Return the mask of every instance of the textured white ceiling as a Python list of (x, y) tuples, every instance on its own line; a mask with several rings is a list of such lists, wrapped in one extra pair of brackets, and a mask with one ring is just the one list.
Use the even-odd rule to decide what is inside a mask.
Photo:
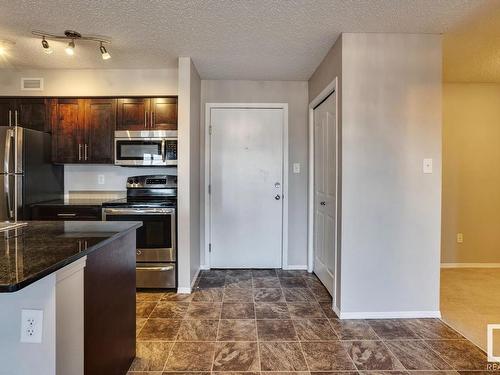
[(498, 7), (485, 10), (484, 12), (472, 17), (466, 22), (459, 25), (443, 36), (443, 54), (444, 80), (447, 82), (475, 82), (500, 83), (500, 1), (495, 1)]
[[(308, 79), (341, 32), (383, 32), (442, 33), (451, 29), (495, 0), (256, 0), (50, 0), (1, 0), (0, 5), (0, 38), (9, 38), (17, 43), (1, 67), (30, 68), (167, 68), (176, 66), (178, 56), (191, 56), (203, 79), (246, 79), (299, 80)], [(113, 59), (106, 61), (101, 60), (96, 45), (78, 42), (75, 56), (71, 58), (64, 54), (64, 44), (51, 42), (55, 49), (54, 55), (46, 55), (41, 51), (40, 40), (29, 35), (33, 28), (59, 33), (71, 28), (82, 33), (100, 34), (111, 37), (113, 42), (110, 50)]]

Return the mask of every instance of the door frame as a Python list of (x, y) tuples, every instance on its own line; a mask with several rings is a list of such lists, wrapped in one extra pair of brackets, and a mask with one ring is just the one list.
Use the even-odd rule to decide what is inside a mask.
[(209, 246), (211, 242), (211, 198), (209, 192), (209, 183), (211, 175), (211, 139), (210, 135), (211, 117), (211, 109), (275, 109), (282, 109), (283, 113), (283, 136), (282, 143), (283, 147), (282, 164), (282, 170), (283, 178), (282, 185), (283, 189), (282, 200), (282, 234), (281, 265), (283, 269), (287, 269), (288, 265), (288, 175), (289, 171), (288, 150), (289, 141), (288, 120), (288, 103), (206, 103), (205, 108), (205, 177), (204, 181), (205, 213), (205, 239), (204, 248), (205, 260), (204, 264), (206, 268), (210, 269), (211, 263)]
[(335, 119), (336, 123), (336, 138), (337, 142), (336, 153), (336, 160), (337, 164), (336, 173), (336, 194), (335, 231), (337, 235), (334, 249), (335, 269), (333, 291), (333, 308), (337, 315), (340, 309), (337, 303), (337, 291), (340, 281), (339, 279), (340, 267), (338, 254), (341, 241), (341, 234), (339, 230), (341, 226), (340, 221), (340, 216), (341, 208), (339, 208), (340, 184), (340, 170), (339, 172), (341, 150), (340, 149), (341, 142), (340, 137), (340, 125), (338, 121), (339, 117), (338, 108), (339, 110), (338, 99), (338, 77), (336, 77), (309, 103), (309, 127), (308, 131), (309, 141), (309, 152), (308, 169), (309, 173), (308, 180), (308, 243), (307, 247), (308, 259), (308, 272), (313, 272), (314, 268), (314, 235), (315, 231), (314, 214), (315, 177), (314, 172), (315, 163), (314, 162), (315, 153), (314, 140), (314, 109), (324, 101), (330, 94), (335, 93), (336, 97), (335, 103), (336, 107)]

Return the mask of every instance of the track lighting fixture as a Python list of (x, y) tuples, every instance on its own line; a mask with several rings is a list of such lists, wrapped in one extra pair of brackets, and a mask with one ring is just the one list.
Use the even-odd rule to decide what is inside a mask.
[(71, 40), (68, 44), (66, 48), (65, 49), (66, 54), (70, 55), (68, 56), (73, 56), (74, 54), (75, 45), (74, 40)]
[(111, 56), (107, 51), (107, 50), (101, 41), (100, 45), (100, 49), (101, 55), (103, 60), (107, 60), (111, 58)]
[(33, 30), (32, 33), (34, 35), (42, 38), (42, 46), (45, 53), (50, 54), (54, 51), (49, 46), (47, 39), (54, 40), (69, 40), (68, 44), (65, 49), (66, 54), (73, 56), (75, 53), (75, 41), (84, 41), (95, 42), (99, 43), (99, 49), (103, 60), (107, 60), (111, 58), (111, 56), (104, 44), (110, 44), (111, 42), (108, 38), (100, 36), (84, 36), (77, 32), (72, 30), (66, 30), (63, 35), (59, 35), (37, 30)]
[(41, 43), (43, 48), (44, 53), (48, 54), (52, 54), (53, 52), (53, 50), (51, 49), (49, 44), (47, 40), (46, 40), (44, 36)]

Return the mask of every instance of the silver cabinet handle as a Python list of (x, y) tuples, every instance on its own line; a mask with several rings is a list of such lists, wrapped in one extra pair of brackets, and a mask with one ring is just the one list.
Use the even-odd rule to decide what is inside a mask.
[(58, 213), (57, 216), (60, 217), (76, 217), (76, 213)]
[(78, 160), (82, 160), (82, 145), (80, 144), (78, 144)]
[(12, 112), (13, 111), (9, 110), (9, 116), (8, 114), (9, 118), (9, 127), (12, 126)]
[(15, 110), (15, 126), (18, 126), (18, 112), (19, 111)]
[(146, 128), (148, 127), (147, 123), (148, 117), (148, 111), (145, 111), (144, 126)]
[(276, 201), (277, 200), (280, 200), (281, 198), (282, 197), (278, 194), (274, 197)]
[(88, 160), (88, 144), (85, 144), (84, 151), (84, 160)]
[(145, 267), (137, 266), (137, 270), (157, 271), (170, 271), (174, 269), (174, 267), (172, 266), (154, 267)]
[(154, 111), (151, 111), (151, 116), (150, 125), (153, 129), (155, 127), (154, 118)]

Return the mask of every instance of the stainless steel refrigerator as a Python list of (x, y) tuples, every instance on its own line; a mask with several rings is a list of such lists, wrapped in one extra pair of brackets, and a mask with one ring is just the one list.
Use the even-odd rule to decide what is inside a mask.
[(64, 175), (63, 166), (51, 164), (51, 135), (43, 132), (17, 127), (0, 126), (0, 221), (31, 220), (30, 204), (55, 199), (62, 199), (64, 191)]

